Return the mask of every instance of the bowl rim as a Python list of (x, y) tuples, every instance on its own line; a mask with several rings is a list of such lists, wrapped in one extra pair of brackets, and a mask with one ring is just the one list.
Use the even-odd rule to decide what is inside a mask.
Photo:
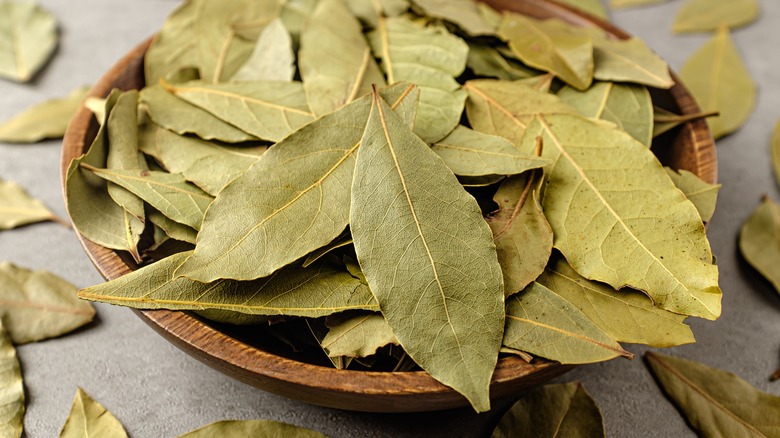
[[(387, 372), (342, 370), (301, 362), (271, 353), (246, 344), (212, 327), (187, 312), (163, 310), (132, 310), (171, 343), (208, 365), (236, 379), (265, 390), (309, 403), (342, 409), (371, 412), (422, 412), (468, 406), (468, 401), (454, 390), (438, 382), (424, 371), (402, 372)], [(537, 358), (531, 365), (516, 356), (500, 357), (490, 385), (491, 399), (502, 398), (522, 392), (571, 370), (575, 367)], [(549, 0), (481, 0), (497, 9), (507, 9), (537, 15), (541, 7), (542, 17), (554, 16), (576, 24), (600, 27), (615, 37), (625, 39), (628, 34), (611, 24)], [(714, 141), (704, 120), (698, 119), (683, 124), (677, 138), (685, 137), (694, 147), (694, 161), (688, 169), (712, 184), (717, 181), (717, 162)], [(104, 98), (117, 85), (123, 85), (125, 89), (139, 88), (143, 83), (127, 81), (133, 70), (142, 71), (144, 54), (154, 38), (150, 37), (130, 51), (112, 66), (91, 89), (88, 96)], [(64, 136), (61, 163), (61, 182), (64, 199), (66, 173), (72, 159), (82, 155), (91, 143), (97, 124), (89, 110), (82, 105), (73, 118)], [(133, 271), (137, 266), (132, 260), (88, 240), (74, 230), (92, 262), (106, 280), (114, 279)], [(694, 99), (672, 71), (675, 85), (668, 91), (683, 115), (701, 112)]]

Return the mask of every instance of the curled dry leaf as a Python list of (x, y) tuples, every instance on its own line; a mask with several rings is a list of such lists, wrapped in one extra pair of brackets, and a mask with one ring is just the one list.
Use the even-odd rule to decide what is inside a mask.
[(118, 420), (100, 404), (94, 400), (82, 389), (78, 388), (68, 417), (60, 433), (59, 438), (66, 438), (103, 437), (120, 438), (127, 438), (127, 434), (124, 428)]
[(743, 225), (740, 233), (739, 242), (740, 251), (747, 261), (772, 284), (778, 293), (780, 293), (780, 206), (766, 196), (762, 203), (751, 215)]
[(333, 316), (327, 320), (328, 332), (320, 343), (330, 358), (343, 357), (363, 358), (375, 354), (378, 349), (392, 344), (398, 346), (398, 341), (390, 327), (380, 313), (367, 314), (348, 317)]
[(694, 174), (685, 170), (674, 171), (666, 166), (667, 173), (675, 184), (695, 206), (700, 215), (703, 222), (708, 222), (713, 216), (715, 209), (718, 195), (721, 185), (708, 183), (702, 180)]
[(19, 185), (12, 181), (4, 181), (0, 178), (0, 230), (7, 230), (29, 224), (46, 221), (54, 221), (63, 222), (57, 217), (40, 201), (32, 197)]
[(62, 138), (73, 115), (83, 102), (90, 87), (81, 87), (73, 90), (66, 98), (54, 99), (32, 106), (0, 125), (0, 142), (17, 143), (32, 143), (47, 139)]

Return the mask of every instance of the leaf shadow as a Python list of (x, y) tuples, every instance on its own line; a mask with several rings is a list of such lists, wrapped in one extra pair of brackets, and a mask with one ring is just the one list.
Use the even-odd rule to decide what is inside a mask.
[[(757, 292), (756, 294), (763, 300), (764, 304), (774, 307), (780, 313), (780, 291), (776, 291), (773, 285), (754, 268), (746, 260), (739, 249), (737, 244), (736, 254), (737, 268), (738, 273), (743, 283), (748, 284), (751, 290)], [(737, 235), (736, 240), (740, 239)]]

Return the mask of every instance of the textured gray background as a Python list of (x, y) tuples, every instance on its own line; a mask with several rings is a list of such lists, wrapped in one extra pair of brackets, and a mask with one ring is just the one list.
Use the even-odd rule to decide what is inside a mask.
[[(254, 389), (211, 370), (164, 341), (128, 310), (99, 304), (97, 322), (73, 335), (19, 348), (29, 400), (25, 423), (30, 437), (54, 437), (67, 416), (77, 385), (83, 388), (117, 416), (133, 437), (171, 437), (220, 419), (274, 419), (316, 429), (334, 437), (390, 436), (487, 436), (506, 403), (498, 403), (491, 413), (478, 416), (466, 409), (417, 415), (384, 415), (343, 412), (306, 405)], [(718, 322), (691, 321), (698, 343), (666, 351), (734, 372), (765, 391), (780, 395), (780, 382), (771, 385), (766, 377), (780, 365), (780, 297), (738, 258), (736, 240), (739, 227), (765, 192), (780, 200), (769, 166), (768, 142), (775, 122), (780, 116), (779, 43), (780, 1), (763, 0), (763, 15), (757, 23), (735, 32), (734, 37), (760, 89), (758, 105), (746, 126), (739, 132), (718, 142), (720, 179), (723, 184), (719, 206), (708, 232), (721, 269), (724, 314)], [(34, 83), (22, 85), (0, 80), (0, 120), (5, 120), (26, 107), (50, 97), (63, 96), (76, 86), (92, 83), (125, 52), (154, 32), (177, 3), (170, 0), (41, 0), (61, 20), (61, 40), (58, 53)], [(694, 436), (675, 409), (665, 400), (640, 359), (643, 347), (627, 346), (639, 358), (580, 367), (560, 380), (580, 380), (601, 406), (609, 436)], [(31, 268), (50, 270), (83, 287), (102, 281), (70, 230), (52, 222), (0, 233), (0, 258)], [(60, 194), (58, 141), (27, 146), (0, 144), (0, 178), (17, 181), (65, 218), (66, 214)], [(673, 36), (669, 29), (680, 0), (668, 4), (614, 13), (616, 24), (643, 38), (676, 69), (707, 39), (705, 35)]]

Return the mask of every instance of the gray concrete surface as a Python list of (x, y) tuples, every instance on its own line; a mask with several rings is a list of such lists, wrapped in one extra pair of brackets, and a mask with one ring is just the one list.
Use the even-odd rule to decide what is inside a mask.
[[(274, 419), (318, 430), (335, 437), (487, 436), (507, 403), (498, 403), (490, 414), (475, 415), (467, 409), (416, 415), (382, 415), (345, 412), (306, 405), (248, 387), (204, 366), (169, 344), (126, 309), (99, 304), (97, 322), (70, 336), (18, 348), (29, 398), (25, 423), (29, 437), (55, 437), (66, 417), (78, 385), (116, 415), (133, 437), (172, 437), (220, 419)], [(721, 284), (724, 292), (723, 315), (717, 322), (691, 321), (698, 343), (666, 351), (734, 372), (765, 391), (780, 395), (780, 382), (771, 385), (766, 377), (780, 365), (780, 297), (738, 258), (736, 240), (739, 227), (765, 192), (780, 200), (769, 166), (768, 143), (774, 123), (780, 116), (780, 68), (779, 45), (780, 1), (763, 0), (763, 15), (757, 23), (735, 32), (734, 37), (760, 87), (759, 103), (747, 125), (740, 132), (718, 142), (722, 189), (719, 207), (708, 232), (721, 269)], [(76, 86), (92, 83), (120, 56), (156, 30), (176, 2), (169, 0), (40, 0), (61, 21), (62, 39), (55, 57), (34, 83), (22, 85), (0, 80), (0, 120), (5, 120), (29, 105), (54, 96), (62, 96)], [(560, 380), (581, 380), (602, 408), (608, 434), (617, 437), (694, 436), (675, 409), (666, 401), (639, 358), (580, 367)], [(56, 224), (42, 224), (0, 233), (0, 258), (36, 269), (48, 269), (83, 287), (102, 281), (70, 230)], [(30, 146), (0, 144), (0, 178), (17, 181), (61, 215), (66, 215), (60, 193), (58, 140)], [(643, 38), (677, 70), (688, 56), (706, 40), (705, 35), (675, 36), (669, 31), (675, 10), (682, 2), (678, 0), (663, 5), (614, 13), (616, 24)], [(639, 357), (646, 348), (627, 346)]]

